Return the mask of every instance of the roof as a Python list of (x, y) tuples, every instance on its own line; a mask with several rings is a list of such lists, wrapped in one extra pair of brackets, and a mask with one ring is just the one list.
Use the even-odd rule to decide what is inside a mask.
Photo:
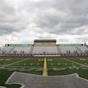
[(6, 47), (10, 46), (13, 47), (28, 47), (33, 45), (31, 44), (5, 44)]
[(34, 40), (34, 42), (56, 42), (56, 40), (55, 39), (47, 40), (49, 39), (45, 40)]

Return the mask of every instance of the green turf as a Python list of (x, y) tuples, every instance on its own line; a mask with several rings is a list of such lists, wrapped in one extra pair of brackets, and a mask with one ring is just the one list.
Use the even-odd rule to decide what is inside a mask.
[(39, 59), (33, 59), (35, 58), (31, 59), (26, 58), (24, 59), (25, 58), (21, 59), (19, 58), (13, 59), (15, 58), (11, 59), (13, 58), (7, 59), (2, 59), (1, 57), (0, 64), (2, 68), (0, 68), (0, 85), (5, 86), (8, 88), (19, 88), (20, 85), (15, 84), (11, 85), (6, 85), (5, 83), (6, 81), (12, 73), (13, 72), (15, 71), (28, 73), (41, 75), (42, 74), (43, 60)]
[(81, 64), (88, 65), (88, 58), (81, 58), (75, 57), (77, 58), (70, 58), (70, 60), (77, 62)]
[[(0, 69), (0, 85), (4, 85), (8, 87), (6, 88), (19, 88), (20, 85), (6, 85), (4, 84), (5, 82), (12, 73), (12, 72), (16, 71), (21, 72), (29, 73), (33, 74), (42, 75), (43, 65), (43, 59), (41, 58), (36, 57), (34, 58), (11, 58), (5, 59), (1, 58), (0, 63), (0, 67), (3, 67), (1, 68)], [(57, 57), (59, 58), (48, 57), (47, 59), (48, 65), (48, 72), (49, 76), (64, 75), (76, 73), (80, 74), (78, 75), (84, 78), (88, 79), (88, 67), (85, 67), (88, 66), (88, 58), (82, 58), (84, 57), (80, 58), (76, 57), (74, 58), (70, 57), (66, 58)], [(79, 65), (82, 64), (84, 65)], [(82, 66), (85, 65), (86, 65), (86, 66)]]
[[(0, 59), (0, 66), (9, 64), (19, 61), (18, 59)], [(20, 58), (20, 60), (21, 60), (21, 59)]]
[(6, 69), (0, 69), (0, 86), (4, 86), (8, 88), (20, 88), (20, 85), (16, 84), (12, 84), (12, 85), (5, 84), (6, 81), (12, 73), (14, 71), (10, 71)]
[[(69, 60), (73, 59), (74, 60), (73, 58), (59, 58), (50, 60), (48, 58), (48, 71), (49, 75), (65, 75), (69, 74), (78, 73), (79, 75), (80, 76), (84, 78), (88, 79), (88, 67), (83, 66), (79, 64), (77, 64), (79, 60), (80, 63), (80, 58), (78, 58), (77, 63), (75, 63), (77, 58), (76, 57), (75, 62), (70, 62)], [(86, 59), (87, 59), (87, 58), (86, 57)]]
[(16, 63), (13, 64), (9, 66), (6, 66), (7, 69), (14, 70), (16, 71), (29, 73), (41, 75), (43, 66), (43, 61), (39, 59), (24, 59), (23, 61)]

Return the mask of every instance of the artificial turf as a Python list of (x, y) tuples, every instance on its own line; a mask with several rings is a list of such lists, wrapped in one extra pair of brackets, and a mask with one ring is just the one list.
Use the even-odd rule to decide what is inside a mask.
[[(14, 71), (23, 72), (33, 74), (42, 75), (43, 65), (43, 58), (35, 58), (31, 57), (33, 58), (12, 58), (14, 59), (10, 58), (6, 59), (7, 58), (0, 58), (1, 59), (0, 62), (0, 83), (1, 87), (2, 85), (7, 87), (8, 88), (19, 88), (20, 85), (15, 84), (11, 85), (9, 85), (5, 84), (6, 81), (9, 77)], [(59, 57), (55, 58), (57, 57), (52, 58), (54, 57), (49, 57), (47, 58), (48, 68), (48, 74), (49, 76), (64, 75), (76, 73), (80, 74), (78, 75), (86, 79), (88, 79), (88, 58), (85, 58), (81, 57), (83, 58), (76, 57), (72, 58), (74, 57), (63, 58)], [(79, 65), (82, 64), (87, 65), (85, 66)], [(79, 64), (77, 64), (78, 62)]]

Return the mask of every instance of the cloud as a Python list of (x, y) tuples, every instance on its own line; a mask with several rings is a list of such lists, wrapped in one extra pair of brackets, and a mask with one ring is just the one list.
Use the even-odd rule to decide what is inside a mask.
[[(16, 33), (20, 33), (18, 34), (22, 35), (17, 38), (23, 41), (31, 39), (29, 40), (33, 41), (32, 40), (37, 38), (40, 39), (50, 38), (54, 38), (58, 40), (58, 39), (63, 42), (65, 41), (69, 42), (69, 41), (73, 42), (77, 42), (85, 40), (87, 41), (87, 36), (84, 36), (88, 34), (88, 0), (12, 0), (0, 0), (0, 35), (3, 40), (3, 36), (7, 36), (11, 35), (15, 32)], [(31, 38), (27, 39), (25, 39), (29, 37)], [(13, 34), (12, 38), (14, 36)], [(63, 37), (64, 35), (64, 39)], [(70, 37), (67, 37), (68, 36)], [(72, 36), (74, 37), (71, 37)], [(81, 37), (82, 36), (84, 37)]]
[(23, 13), (25, 12), (19, 12), (15, 7), (10, 5), (10, 4), (5, 1), (7, 0), (0, 0), (0, 35), (5, 35), (9, 34), (13, 32), (17, 32), (22, 30), (26, 28), (27, 23), (27, 19), (25, 14)]
[(4, 35), (0, 36), (0, 44), (4, 44), (17, 43), (21, 43), (20, 35), (21, 37), (20, 33), (12, 32), (14, 33), (7, 34), (9, 35)]
[[(80, 2), (76, 0), (65, 0), (59, 1), (61, 0), (56, 1), (50, 0), (52, 1), (47, 0), (50, 2), (48, 2), (48, 6), (52, 6), (47, 8), (46, 4), (45, 7), (41, 12), (42, 7), (41, 6), (40, 13), (39, 11), (37, 18), (38, 16), (36, 23), (40, 28), (46, 31), (46, 29), (49, 33), (50, 32), (57, 34), (64, 34), (62, 33), (71, 34), (69, 33), (74, 34), (79, 34), (81, 32), (82, 32), (81, 34), (84, 33), (84, 30), (82, 30), (76, 33), (74, 29), (79, 28), (83, 26), (87, 26), (88, 24), (88, 17), (87, 15), (88, 11), (87, 7), (88, 9), (88, 4), (86, 4), (88, 1), (84, 0), (85, 1), (81, 0)], [(43, 2), (43, 6), (44, 8), (44, 4)]]

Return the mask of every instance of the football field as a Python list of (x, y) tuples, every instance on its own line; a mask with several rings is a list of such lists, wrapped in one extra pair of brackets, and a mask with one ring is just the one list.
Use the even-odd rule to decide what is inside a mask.
[[(0, 85), (4, 85), (4, 82), (5, 84), (5, 82), (14, 71), (21, 72), (29, 73), (31, 74), (42, 75), (43, 73), (44, 59), (45, 57), (32, 57), (30, 58), (0, 58)], [(88, 58), (80, 57), (46, 57), (47, 64), (48, 77), (49, 76), (54, 76), (59, 75), (57, 76), (70, 74), (77, 73), (78, 73), (80, 77), (84, 77), (82, 78), (88, 79)], [(15, 85), (12, 87), (10, 86), (12, 85), (6, 85), (4, 86), (7, 86), (7, 88), (19, 88), (20, 85)]]

